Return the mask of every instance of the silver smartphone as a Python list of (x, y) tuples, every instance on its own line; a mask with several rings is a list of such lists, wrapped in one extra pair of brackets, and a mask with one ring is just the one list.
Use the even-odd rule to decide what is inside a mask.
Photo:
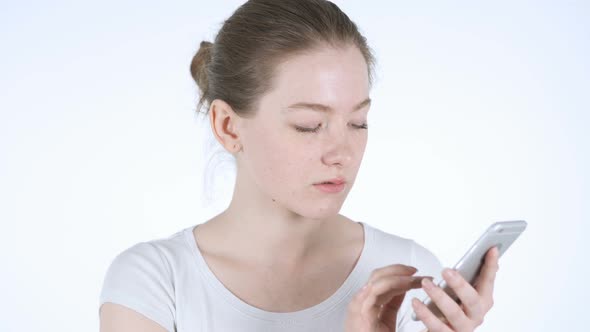
[[(499, 250), (499, 257), (503, 254), (519, 236), (525, 229), (527, 225), (526, 221), (520, 220), (518, 221), (505, 221), (493, 223), (480, 237), (454, 266), (453, 269), (460, 273), (470, 284), (474, 284), (483, 264), (487, 251), (496, 245)], [(427, 296), (422, 302), (438, 317), (444, 317), (444, 316), (433, 301)], [(448, 286), (443, 278), (438, 284), (450, 297), (458, 303), (460, 302), (458, 298), (451, 288)], [(411, 315), (414, 321), (418, 320), (415, 311)]]

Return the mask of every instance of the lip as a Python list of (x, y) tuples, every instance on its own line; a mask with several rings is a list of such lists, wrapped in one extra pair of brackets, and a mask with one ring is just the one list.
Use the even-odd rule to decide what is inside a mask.
[(346, 185), (345, 182), (343, 182), (339, 184), (314, 184), (314, 187), (325, 193), (338, 193), (342, 191)]
[(339, 177), (335, 178), (319, 182), (314, 185), (320, 185), (324, 183), (322, 182), (330, 182), (331, 184), (338, 185), (344, 184), (347, 181), (342, 177)]

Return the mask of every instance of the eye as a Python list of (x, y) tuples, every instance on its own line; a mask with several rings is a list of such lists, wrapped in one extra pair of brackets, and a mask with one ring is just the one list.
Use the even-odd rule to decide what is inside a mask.
[(368, 125), (369, 124), (365, 123), (361, 125), (355, 125), (353, 124), (352, 126), (358, 129), (368, 129)]
[(295, 126), (295, 128), (298, 132), (302, 132), (306, 133), (310, 132), (314, 133), (318, 131), (321, 125), (321, 124), (314, 128), (307, 128), (303, 127)]
[[(318, 132), (318, 131), (321, 126), (321, 124), (314, 128), (310, 128), (295, 126), (295, 128), (298, 132), (311, 133), (309, 132), (314, 133)], [(368, 124), (366, 123), (359, 125), (352, 124), (353, 127), (357, 129), (368, 129)]]

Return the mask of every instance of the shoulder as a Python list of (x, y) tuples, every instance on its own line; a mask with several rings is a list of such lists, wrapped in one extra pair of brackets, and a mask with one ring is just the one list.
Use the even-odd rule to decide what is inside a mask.
[(116, 273), (119, 270), (124, 270), (129, 267), (143, 267), (145, 272), (154, 272), (157, 270), (163, 273), (171, 274), (173, 270), (173, 266), (178, 257), (187, 251), (188, 247), (185, 240), (184, 235), (187, 229), (184, 229), (169, 236), (136, 243), (118, 253), (114, 258), (109, 269)]
[(407, 255), (411, 253), (413, 242), (412, 240), (392, 233), (387, 232), (376, 227), (366, 224), (369, 231), (369, 235), (372, 235), (373, 238), (368, 239), (373, 241), (375, 246), (382, 250), (401, 252), (405, 253)]
[(433, 276), (439, 275), (442, 269), (440, 261), (435, 254), (424, 245), (415, 240), (390, 233), (375, 227), (369, 226), (370, 231), (375, 235), (373, 239), (376, 251), (382, 254), (386, 252), (394, 254), (397, 259), (397, 262), (413, 266), (418, 268), (417, 275), (423, 274)]
[(165, 259), (160, 245), (155, 241), (137, 243), (125, 249), (116, 255), (107, 269), (107, 277), (121, 280), (133, 277), (133, 278), (151, 275), (169, 276), (171, 271), (170, 263)]
[(158, 323), (169, 330), (173, 330), (175, 315), (175, 280), (176, 266), (182, 257), (182, 252), (187, 246), (183, 246), (182, 231), (169, 237), (136, 243), (118, 253), (108, 267), (104, 276), (103, 283), (99, 298), (99, 311), (101, 305), (106, 302), (116, 303), (134, 310)]
[(418, 269), (417, 273), (432, 276), (436, 278), (434, 279), (439, 279), (443, 267), (440, 261), (436, 255), (424, 246), (417, 242), (412, 239), (412, 247), (411, 264)]

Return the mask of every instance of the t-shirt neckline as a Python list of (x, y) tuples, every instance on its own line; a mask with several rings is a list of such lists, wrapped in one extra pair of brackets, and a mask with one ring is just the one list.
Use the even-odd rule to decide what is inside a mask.
[(185, 237), (192, 252), (196, 259), (194, 261), (205, 282), (219, 294), (225, 300), (236, 309), (249, 316), (267, 321), (278, 322), (283, 322), (288, 321), (292, 323), (308, 321), (328, 313), (337, 307), (340, 302), (350, 298), (355, 294), (350, 294), (360, 288), (360, 284), (365, 281), (360, 279), (362, 272), (366, 270), (370, 253), (374, 240), (374, 236), (372, 228), (364, 222), (360, 221), (364, 231), (364, 243), (361, 254), (352, 270), (339, 288), (329, 297), (323, 301), (315, 305), (298, 311), (290, 312), (272, 312), (261, 309), (251, 305), (245, 302), (230, 291), (225, 286), (215, 275), (208, 266), (197, 245), (196, 240), (193, 235), (193, 229), (199, 225), (190, 226), (184, 230)]

